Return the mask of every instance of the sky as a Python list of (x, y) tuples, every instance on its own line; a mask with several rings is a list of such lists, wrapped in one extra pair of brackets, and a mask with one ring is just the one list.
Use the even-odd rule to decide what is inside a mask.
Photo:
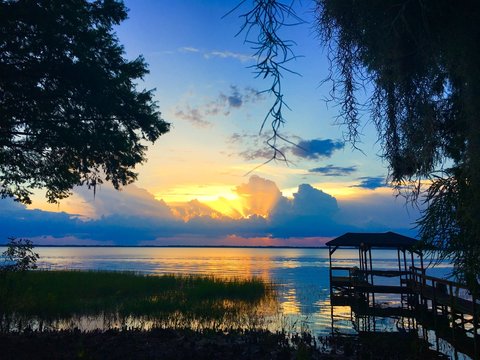
[(48, 204), (42, 191), (35, 194), (32, 205), (27, 206), (5, 199), (0, 201), (0, 243), (9, 236), (28, 237), (38, 244), (121, 245), (206, 245), (317, 246), (348, 231), (395, 231), (412, 237), (417, 233), (412, 225), (419, 215), (419, 209), (407, 205), (386, 183), (387, 167), (381, 158), (381, 146), (377, 141), (375, 129), (365, 114), (359, 151), (343, 140), (345, 129), (337, 125), (338, 107), (326, 101), (332, 85), (321, 81), (328, 76), (329, 66), (326, 52), (321, 46), (314, 26), (313, 1), (295, 2), (297, 13), (306, 23), (286, 29), (285, 36), (297, 43), (293, 50), (299, 58), (289, 63), (289, 69), (299, 74), (285, 72), (282, 81), (284, 99), (290, 109), (285, 111), (286, 125), (280, 130), (296, 147), (286, 143), (280, 145), (289, 162), (275, 161), (261, 165), (273, 155), (264, 141), (269, 135), (268, 126), (260, 133), (261, 124), (274, 99), (265, 91), (271, 85), (268, 79), (255, 78), (253, 50), (243, 34), (237, 35), (243, 21), (240, 15), (248, 11), (249, 1), (231, 13), (239, 0), (164, 0), (128, 0), (129, 19), (114, 28), (129, 60), (143, 55), (151, 71), (138, 85), (139, 89), (155, 89), (155, 98), (164, 119), (172, 124), (171, 130), (148, 147), (147, 162), (135, 169), (139, 174), (137, 182), (116, 192), (110, 184), (103, 184), (95, 193), (85, 188), (74, 188), (72, 196), (56, 204)]

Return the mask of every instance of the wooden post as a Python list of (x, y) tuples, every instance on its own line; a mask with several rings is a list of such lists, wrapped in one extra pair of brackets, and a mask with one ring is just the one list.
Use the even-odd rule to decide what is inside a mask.
[(476, 301), (477, 301), (476, 294), (472, 292), (473, 310), (473, 325), (474, 335), (474, 358), (476, 359), (480, 358), (480, 351), (479, 346), (480, 348), (478, 332), (480, 319), (478, 311), (478, 307)]
[(331, 332), (332, 338), (335, 334), (334, 329), (334, 313), (333, 306), (332, 302), (330, 302), (331, 314)]
[[(372, 260), (371, 247), (369, 247), (368, 252), (369, 250), (369, 255), (370, 271), (373, 271)], [(371, 273), (370, 276), (372, 287), (374, 283), (373, 278), (373, 273)]]
[(332, 253), (330, 245), (329, 248), (329, 272), (330, 282), (331, 284), (332, 276)]
[[(397, 254), (398, 266), (398, 270), (401, 271), (401, 267), (400, 254), (400, 250), (401, 249), (397, 248)], [(401, 286), (401, 281), (402, 277), (400, 274), (400, 284)]]
[[(365, 249), (364, 252), (365, 269), (367, 272), (368, 270), (368, 255), (367, 251), (369, 250)], [(366, 279), (368, 283), (368, 274), (366, 274), (367, 275)]]
[(358, 250), (359, 252), (359, 269), (362, 270), (363, 266), (363, 261), (362, 256), (361, 245)]
[[(333, 295), (332, 278), (332, 255), (331, 248), (330, 246), (328, 247), (329, 253), (329, 275), (330, 293), (330, 303), (332, 304), (333, 299)], [(333, 323), (332, 326), (333, 328)]]
[[(436, 285), (434, 281), (432, 279), (433, 295), (432, 305), (433, 309), (433, 313), (434, 319), (433, 317), (434, 323), (434, 329), (437, 330), (437, 310), (436, 291)], [(423, 284), (423, 281), (422, 282)]]
[(451, 315), (452, 331), (453, 344), (455, 348), (456, 343), (455, 339), (455, 327), (456, 325), (455, 318), (454, 301), (453, 292), (453, 288), (451, 283), (450, 282), (448, 286), (450, 298), (450, 311)]
[[(373, 269), (372, 262), (371, 247), (368, 248), (369, 255), (370, 271), (371, 271), (370, 275), (372, 290), (372, 304), (374, 308), (375, 306), (375, 291), (374, 287), (373, 272), (372, 274)], [(374, 325), (375, 323), (375, 317), (374, 319)]]

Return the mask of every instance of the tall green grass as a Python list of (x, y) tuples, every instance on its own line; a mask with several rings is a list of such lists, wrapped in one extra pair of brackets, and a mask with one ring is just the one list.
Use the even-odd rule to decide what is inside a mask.
[(120, 318), (135, 317), (149, 320), (162, 319), (186, 319), (198, 321), (215, 320), (242, 316), (263, 302), (272, 302), (275, 297), (273, 286), (257, 278), (245, 279), (223, 279), (207, 276), (195, 276), (175, 275), (151, 276), (120, 272), (90, 271), (31, 271), (22, 273), (4, 273), (0, 278), (0, 321), (8, 322), (14, 319), (45, 321), (53, 321), (90, 316), (101, 316), (115, 319)]

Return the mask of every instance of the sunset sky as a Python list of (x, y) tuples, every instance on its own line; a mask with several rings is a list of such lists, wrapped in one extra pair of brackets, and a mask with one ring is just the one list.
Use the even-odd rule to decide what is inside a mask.
[(284, 97), (291, 110), (284, 112), (287, 122), (282, 131), (288, 139), (302, 146), (281, 145), (290, 163), (275, 162), (256, 168), (273, 155), (264, 143), (269, 131), (259, 134), (261, 124), (273, 99), (261, 91), (270, 87), (269, 81), (255, 78), (253, 52), (242, 33), (235, 37), (242, 24), (241, 14), (247, 10), (249, 2), (224, 18), (239, 0), (180, 1), (126, 0), (130, 17), (116, 29), (120, 42), (124, 44), (127, 59), (143, 54), (151, 72), (138, 87), (154, 89), (163, 118), (172, 124), (171, 131), (149, 146), (146, 163), (137, 169), (139, 176), (137, 183), (117, 192), (107, 183), (98, 189), (95, 197), (88, 189), (76, 188), (73, 195), (58, 205), (47, 204), (41, 191), (35, 196), (33, 204), (26, 207), (9, 199), (0, 201), (0, 243), (8, 236), (28, 237), (45, 244), (246, 245), (289, 245), (300, 246), (321, 245), (326, 239), (350, 231), (394, 231), (415, 236), (412, 223), (419, 215), (418, 209), (406, 206), (404, 199), (395, 197), (391, 188), (385, 186), (387, 170), (379, 155), (381, 151), (374, 128), (366, 115), (360, 152), (343, 141), (343, 128), (335, 124), (338, 107), (325, 102), (331, 84), (321, 84), (328, 73), (327, 55), (316, 36), (312, 11), (313, 1), (295, 2), (298, 14), (306, 23), (289, 29), (286, 36), (296, 42), (295, 53), (300, 56), (289, 68), (301, 75), (285, 73), (283, 80)]

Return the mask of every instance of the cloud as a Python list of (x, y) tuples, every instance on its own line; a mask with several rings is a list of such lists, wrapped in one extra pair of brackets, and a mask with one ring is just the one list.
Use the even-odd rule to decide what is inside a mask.
[(414, 227), (415, 221), (420, 217), (421, 207), (413, 206), (408, 205), (403, 198), (394, 196), (390, 193), (372, 191), (365, 194), (362, 198), (358, 198), (354, 200), (345, 200), (339, 201), (339, 211), (337, 214), (337, 218), (342, 220), (344, 223), (352, 225), (361, 231), (374, 232), (395, 231), (406, 235), (416, 237), (417, 231)]
[[(336, 198), (308, 184), (301, 184), (291, 198), (285, 197), (273, 181), (253, 175), (247, 182), (239, 185), (233, 189), (239, 198), (235, 200), (222, 199), (226, 208), (230, 205), (233, 210), (240, 203), (242, 208), (238, 213), (228, 216), (197, 200), (182, 204), (170, 204), (157, 200), (146, 190), (130, 185), (120, 192), (106, 187), (100, 188), (95, 198), (86, 189), (80, 188), (74, 190), (77, 197), (88, 203), (94, 216), (87, 221), (76, 214), (28, 209), (24, 206), (8, 199), (0, 200), (0, 241), (5, 241), (8, 236), (26, 237), (52, 244), (57, 243), (138, 245), (152, 242), (167, 245), (195, 244), (208, 245), (213, 239), (240, 238), (246, 239), (242, 245), (248, 245), (248, 238), (268, 238), (297, 239), (292, 244), (301, 245), (301, 238), (321, 238), (337, 236), (348, 231), (384, 231), (391, 230), (410, 235), (414, 234), (410, 224), (419, 216), (418, 209), (407, 210), (402, 201), (395, 201), (394, 197), (373, 191), (366, 197), (352, 201), (338, 202)], [(280, 243), (272, 240), (272, 244)], [(282, 240), (282, 244), (290, 243)]]
[(196, 53), (200, 52), (200, 49), (194, 47), (186, 46), (178, 49), (179, 52), (190, 53)]
[(186, 120), (199, 127), (207, 127), (212, 125), (211, 121), (205, 119), (207, 118), (220, 115), (228, 116), (232, 110), (237, 110), (250, 103), (255, 103), (264, 99), (264, 95), (260, 92), (252, 88), (248, 87), (241, 89), (234, 85), (231, 85), (228, 93), (220, 92), (216, 98), (198, 106), (193, 107), (189, 104), (177, 106), (174, 115), (178, 118)]
[(277, 203), (280, 199), (282, 195), (276, 184), (273, 181), (254, 175), (250, 177), (249, 182), (240, 185), (235, 188), (235, 193), (239, 196), (242, 201), (242, 207), (244, 212), (244, 216), (250, 216), (255, 215), (268, 216)]
[[(251, 62), (255, 62), (256, 58), (249, 54), (240, 53), (227, 50), (203, 50), (195, 47), (189, 46), (185, 46), (177, 49), (178, 52), (183, 53), (201, 54), (206, 59), (218, 58), (221, 59), (231, 59), (239, 61), (243, 63)], [(173, 53), (171, 50), (167, 53)]]
[(209, 217), (217, 219), (225, 218), (225, 215), (219, 212), (214, 210), (208, 206), (195, 199), (190, 201), (186, 203), (180, 204), (170, 205), (171, 210), (174, 215), (184, 220), (184, 221), (188, 221), (196, 217)]
[[(296, 136), (288, 136), (289, 142), (277, 143), (277, 149), (283, 153), (288, 159), (291, 155), (306, 159), (312, 160), (322, 158), (330, 158), (336, 150), (345, 148), (343, 142), (330, 139), (318, 139), (308, 140), (302, 139)], [(271, 159), (273, 155), (273, 149), (267, 144), (267, 140), (271, 137), (271, 133), (263, 133), (259, 135), (234, 133), (231, 138), (231, 141), (244, 146), (245, 149), (235, 154), (247, 161), (258, 159)], [(331, 173), (343, 171), (348, 172), (351, 168), (332, 168)], [(311, 169), (311, 172), (322, 172), (329, 173), (326, 168)], [(294, 141), (298, 145), (291, 145)], [(355, 168), (351, 167), (353, 173)], [(338, 175), (327, 175), (330, 176), (340, 176)]]
[(356, 187), (374, 190), (378, 188), (387, 186), (385, 178), (380, 176), (378, 177), (360, 177), (356, 179), (361, 181), (360, 182), (360, 183), (356, 185), (352, 185), (352, 187)]
[(243, 63), (249, 62), (253, 62), (257, 59), (253, 56), (248, 54), (239, 53), (226, 50), (221, 51), (217, 50), (213, 50), (215, 51), (207, 51), (203, 52), (204, 58), (208, 59), (212, 58), (231, 59), (237, 60)]
[[(263, 147), (265, 148), (255, 149), (247, 149), (238, 153), (238, 155), (247, 161), (259, 159), (263, 159), (267, 160), (272, 158), (273, 154), (273, 152), (272, 148), (268, 147)], [(280, 149), (283, 153), (285, 149)]]
[[(257, 160), (271, 160), (274, 154), (274, 151), (270, 145), (268, 145), (268, 141), (271, 137), (271, 133), (267, 132), (263, 132), (260, 134), (256, 133), (252, 134), (248, 133), (233, 133), (228, 140), (228, 144), (234, 143), (237, 145), (234, 153), (230, 154), (231, 155), (239, 156), (246, 161)], [(277, 144), (277, 149), (288, 157), (294, 148), (290, 143), (285, 142)], [(284, 136), (293, 142), (299, 140), (299, 138), (295, 136), (286, 136), (284, 133)], [(244, 148), (239, 150), (239, 147)]]
[(308, 184), (300, 184), (297, 192), (293, 194), (293, 199), (283, 198), (283, 201), (278, 203), (278, 205), (272, 212), (272, 216), (284, 218), (286, 216), (293, 218), (304, 216), (314, 216), (331, 217), (338, 209), (337, 201), (334, 197), (315, 188)]
[(169, 206), (162, 200), (156, 200), (153, 195), (146, 190), (138, 187), (134, 183), (123, 188), (119, 191), (114, 189), (110, 186), (104, 186), (97, 188), (95, 197), (92, 196), (92, 192), (84, 187), (78, 187), (74, 189), (74, 193), (82, 198), (87, 205), (93, 210), (94, 218), (98, 218), (112, 215), (131, 216), (149, 218), (173, 219), (174, 217)]
[(329, 176), (333, 177), (350, 175), (351, 174), (357, 171), (357, 170), (356, 166), (343, 167), (335, 166), (331, 164), (326, 166), (314, 168), (309, 170), (309, 172), (316, 173), (318, 173), (325, 176)]
[(210, 122), (204, 119), (204, 116), (198, 108), (191, 108), (191, 107), (187, 105), (185, 109), (182, 110), (177, 108), (177, 110), (174, 115), (178, 118), (189, 121), (193, 124), (199, 127), (206, 127), (211, 126)]
[(206, 105), (210, 110), (210, 111), (216, 107), (225, 108), (229, 111), (233, 108), (237, 109), (241, 107), (246, 104), (253, 103), (266, 99), (263, 93), (250, 87), (246, 87), (241, 90), (235, 85), (231, 85), (229, 93), (225, 94), (226, 93), (221, 92), (216, 100)]
[(228, 106), (231, 107), (238, 108), (242, 106), (243, 102), (243, 97), (239, 92), (237, 87), (236, 86), (232, 86), (231, 88), (232, 92), (231, 95), (226, 97), (228, 102)]
[(274, 236), (279, 237), (304, 236), (333, 236), (341, 232), (341, 225), (334, 220), (334, 216), (339, 211), (336, 199), (332, 196), (307, 184), (303, 184), (298, 187), (298, 191), (293, 194), (293, 199), (283, 198), (272, 211), (270, 220), (272, 226), (271, 231)]
[(297, 147), (292, 147), (292, 153), (299, 157), (310, 159), (317, 159), (323, 157), (328, 158), (332, 156), (334, 151), (338, 150), (343, 149), (345, 145), (344, 142), (327, 139), (322, 140), (320, 139), (316, 139), (312, 140), (303, 140), (299, 142)]

